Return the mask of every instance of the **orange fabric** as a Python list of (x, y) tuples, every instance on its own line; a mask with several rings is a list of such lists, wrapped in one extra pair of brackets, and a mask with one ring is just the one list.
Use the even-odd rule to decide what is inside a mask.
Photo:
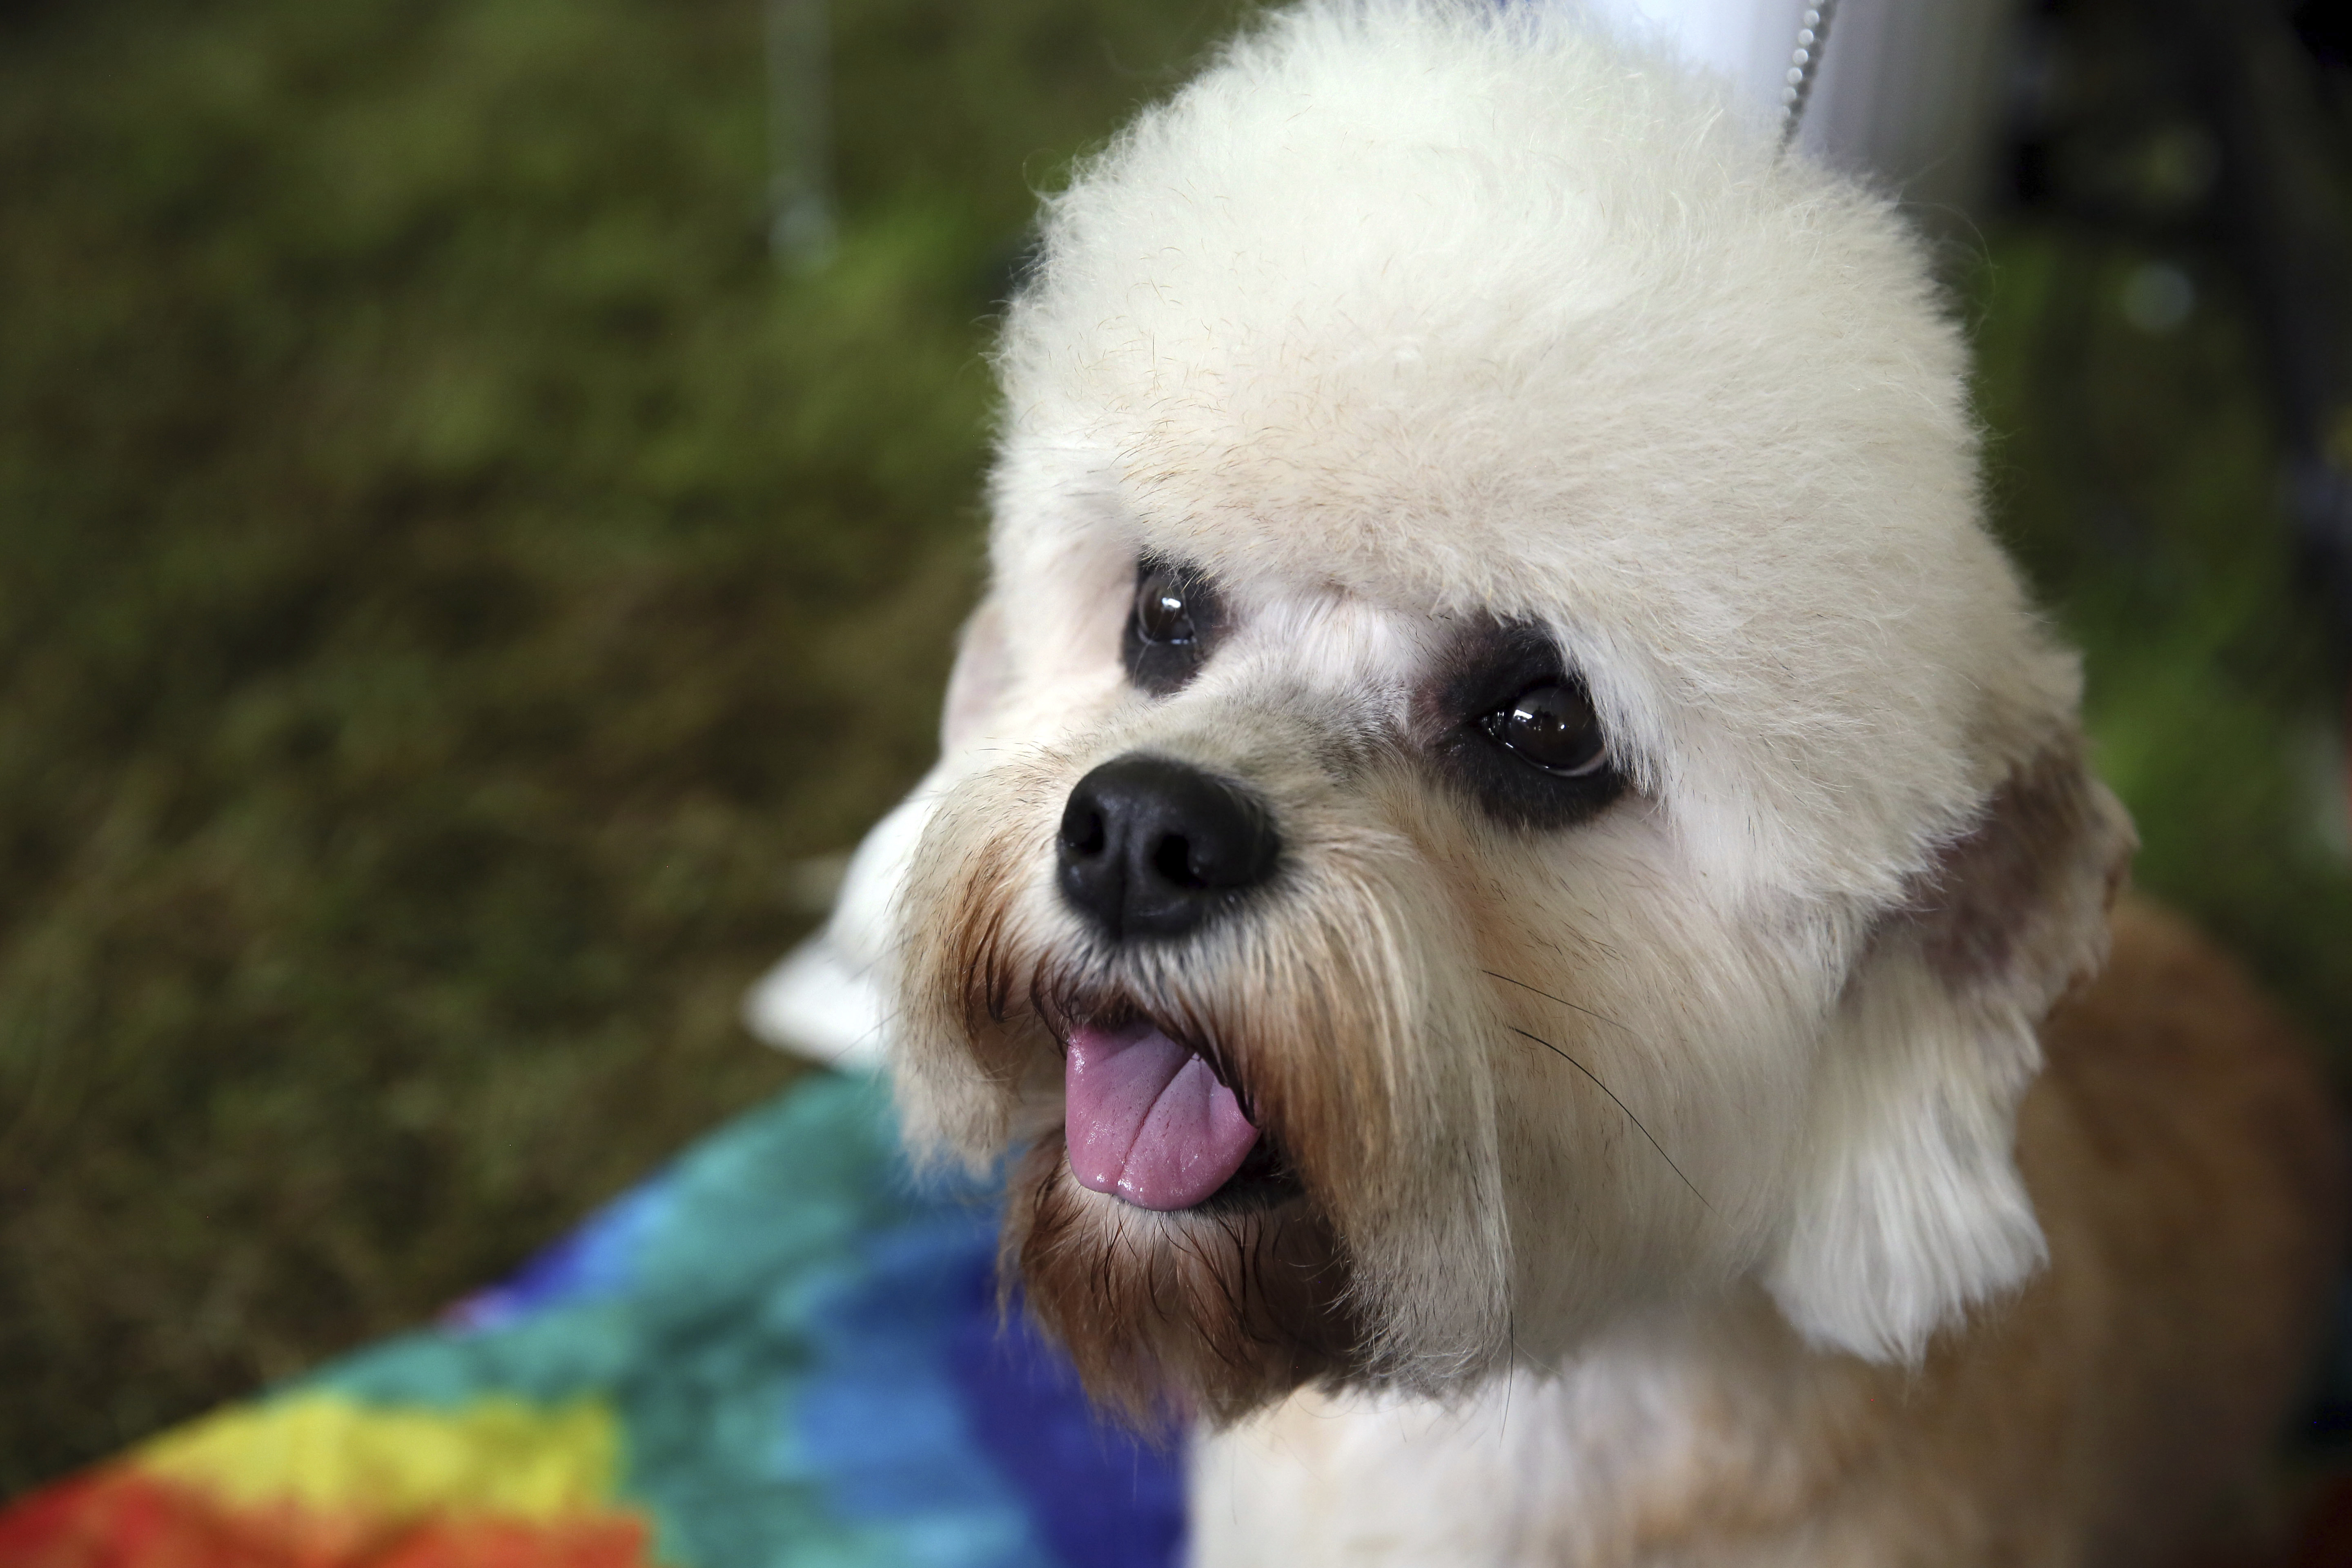
[(330, 1519), (289, 1509), (231, 1512), (191, 1489), (158, 1480), (127, 1467), (114, 1467), (59, 1483), (0, 1511), (0, 1568), (654, 1568), (650, 1534), (643, 1518), (616, 1510), (545, 1523), (485, 1516), (435, 1516), (395, 1524)]

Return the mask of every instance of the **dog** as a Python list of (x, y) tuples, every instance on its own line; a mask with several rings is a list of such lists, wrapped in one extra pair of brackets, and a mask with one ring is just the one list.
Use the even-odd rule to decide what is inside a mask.
[(1003, 1270), (1105, 1405), (1192, 1430), (1192, 1551), (1202, 1564), (2149, 1564), (2173, 1560), (2223, 1520), (2303, 1370), (2340, 1226), (2340, 1149), (2304, 1045), (2234, 967), (2168, 915), (2117, 897), (2135, 837), (2084, 755), (2077, 672), (1985, 526), (1962, 335), (1891, 202), (1793, 154), (1698, 79), (1547, 7), (1419, 0), (1313, 0), (1265, 20), (1085, 164), (1045, 208), (1041, 252), (1003, 321), (990, 590), (962, 637), (938, 771), (863, 856), (835, 940), (881, 962), (898, 1101), (912, 1146), (985, 1168), (1010, 1156)]

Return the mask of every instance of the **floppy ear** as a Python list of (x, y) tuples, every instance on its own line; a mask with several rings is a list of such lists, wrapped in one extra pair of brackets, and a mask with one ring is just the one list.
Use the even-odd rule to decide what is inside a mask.
[(887, 1053), (887, 1016), (875, 973), (891, 941), (890, 921), (914, 854), (959, 751), (985, 733), (1008, 688), (1010, 671), (1000, 612), (992, 596), (971, 616), (961, 631), (941, 715), (941, 760), (897, 807), (868, 831), (849, 860), (827, 924), (756, 982), (745, 1003), (744, 1019), (755, 1035), (782, 1047), (828, 1066), (865, 1068), (879, 1065)]
[(958, 653), (950, 675), (940, 721), (941, 760), (950, 762), (963, 746), (983, 736), (1007, 694), (1011, 678), (1011, 659), (1006, 645), (1003, 614), (993, 593), (970, 616), (959, 634)]
[(2108, 910), (2137, 842), (2123, 807), (2088, 771), (2072, 736), (2021, 762), (1992, 794), (1971, 830), (1944, 846), (1905, 902), (1881, 919), (1850, 983), (1827, 1040), (1790, 1228), (1764, 1279), (1788, 1319), (1811, 1341), (1880, 1361), (1916, 1360), (1933, 1333), (1978, 1301), (2018, 1286), (2046, 1259), (2046, 1247), (2014, 1160), (2016, 1103), (2041, 1064), (2038, 1027), (2059, 996), (2105, 963)]

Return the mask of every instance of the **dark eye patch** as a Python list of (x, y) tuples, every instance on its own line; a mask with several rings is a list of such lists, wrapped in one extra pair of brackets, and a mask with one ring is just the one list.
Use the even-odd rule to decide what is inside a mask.
[(1516, 828), (1556, 831), (1586, 820), (1622, 794), (1626, 786), (1585, 687), (1542, 629), (1526, 623), (1485, 621), (1467, 626), (1417, 703), (1417, 727), (1441, 772), (1496, 822)]
[(1225, 625), (1224, 607), (1212, 583), (1201, 572), (1158, 557), (1145, 556), (1139, 563), (1134, 598), (1123, 634), (1122, 657), (1129, 678), (1139, 688), (1155, 695), (1168, 695), (1189, 682), (1212, 651)]

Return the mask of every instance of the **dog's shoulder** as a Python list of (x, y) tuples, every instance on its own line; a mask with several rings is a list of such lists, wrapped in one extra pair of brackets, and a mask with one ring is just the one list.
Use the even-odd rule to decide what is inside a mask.
[(2021, 1155), (2040, 1207), (2067, 1213), (2088, 1202), (2126, 1204), (2141, 1219), (2117, 1235), (2141, 1234), (2143, 1225), (2180, 1232), (2185, 1246), (2208, 1215), (2231, 1210), (2238, 1244), (2207, 1233), (2197, 1246), (2207, 1256), (2252, 1240), (2265, 1220), (2302, 1237), (2342, 1213), (2344, 1148), (2315, 1046), (2236, 960), (2178, 916), (2145, 900), (2126, 897), (2114, 910), (2112, 953), (2104, 970), (2057, 1006), (2043, 1030), (2045, 1070), (2021, 1117)]
[(2236, 961), (2174, 913), (2128, 897), (2115, 909), (2113, 953), (2104, 971), (2058, 1005), (2042, 1032), (2047, 1066), (2020, 1109), (2019, 1161), (2052, 1248), (2048, 1274), (1944, 1347), (1928, 1376), (1949, 1383), (1956, 1426), (2014, 1423), (2021, 1413), (2042, 1412), (2068, 1439), (2047, 1458), (2067, 1468), (2087, 1519), (2114, 1561), (2154, 1560), (2206, 1521), (2152, 1518), (2147, 1500), (2210, 1498), (2232, 1479), (2210, 1473), (2220, 1457), (2260, 1453), (2273, 1415), (2307, 1372), (2327, 1283), (2341, 1262), (2346, 1194), (2344, 1141), (2313, 1044)]

